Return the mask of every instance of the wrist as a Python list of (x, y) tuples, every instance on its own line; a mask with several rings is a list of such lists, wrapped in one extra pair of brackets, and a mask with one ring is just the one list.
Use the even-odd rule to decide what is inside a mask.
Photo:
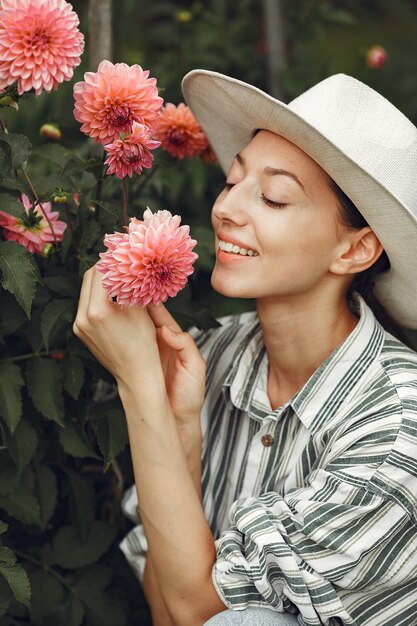
[(165, 413), (170, 407), (166, 394), (164, 382), (159, 383), (157, 379), (147, 380), (141, 377), (128, 377), (121, 379), (117, 379), (118, 392), (126, 413), (126, 418), (130, 412), (134, 416), (139, 409), (140, 414), (143, 410), (147, 414), (154, 412), (154, 415), (159, 415)]
[(178, 424), (178, 428), (186, 458), (189, 460), (196, 457), (200, 459), (202, 446), (202, 433), (199, 421), (196, 423)]

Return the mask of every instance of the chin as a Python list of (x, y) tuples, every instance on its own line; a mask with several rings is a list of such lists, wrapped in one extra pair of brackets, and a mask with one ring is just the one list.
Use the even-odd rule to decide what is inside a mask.
[(241, 285), (237, 284), (237, 281), (229, 278), (223, 280), (216, 277), (215, 272), (212, 273), (211, 280), (211, 285), (214, 290), (220, 294), (226, 297), (235, 298), (241, 298), (252, 299), (258, 297), (255, 293), (249, 289), (247, 285)]

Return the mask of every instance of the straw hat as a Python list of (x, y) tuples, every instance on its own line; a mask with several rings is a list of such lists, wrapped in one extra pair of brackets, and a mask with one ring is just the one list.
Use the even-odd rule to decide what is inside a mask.
[(287, 105), (252, 86), (240, 81), (211, 71), (193, 70), (184, 77), (182, 85), (185, 99), (205, 132), (225, 173), (229, 170), (234, 157), (251, 139), (255, 129), (265, 129), (281, 135), (299, 147), (319, 164), (350, 198), (361, 212), (380, 240), (389, 258), (391, 268), (378, 276), (374, 293), (396, 321), (407, 328), (417, 328), (417, 129), (404, 115), (382, 96), (358, 80), (342, 74), (332, 76), (320, 82)]

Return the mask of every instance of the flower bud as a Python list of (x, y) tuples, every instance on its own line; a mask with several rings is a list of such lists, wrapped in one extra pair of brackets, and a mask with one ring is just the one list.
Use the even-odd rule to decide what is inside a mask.
[(9, 107), (13, 108), (17, 111), (19, 107), (18, 106), (17, 101), (13, 99), (11, 95), (5, 92), (2, 96), (0, 93), (0, 107)]
[(68, 199), (68, 196), (66, 192), (65, 192), (61, 189), (57, 189), (53, 197), (53, 201), (58, 204), (63, 204), (67, 203)]
[(193, 17), (191, 11), (185, 10), (180, 10), (176, 12), (175, 17), (178, 22), (183, 23), (187, 23), (191, 21)]
[(51, 140), (54, 141), (58, 141), (61, 139), (62, 135), (61, 130), (54, 124), (46, 123), (41, 126), (41, 127), (39, 132), (41, 136)]
[(388, 54), (386, 50), (381, 46), (375, 45), (367, 50), (366, 57), (366, 65), (372, 69), (379, 69), (384, 65), (388, 58)]
[(50, 257), (53, 253), (54, 248), (52, 243), (47, 243), (42, 246), (41, 256), (45, 258), (46, 258)]
[(54, 360), (59, 361), (63, 360), (65, 355), (63, 354), (65, 353), (58, 351), (54, 351), (56, 352), (52, 352), (50, 356), (54, 359)]

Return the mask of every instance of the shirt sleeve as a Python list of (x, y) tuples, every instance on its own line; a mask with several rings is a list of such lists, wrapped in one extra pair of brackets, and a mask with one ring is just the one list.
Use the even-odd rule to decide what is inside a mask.
[[(309, 626), (342, 624), (360, 626), (380, 626), (384, 624), (399, 624), (389, 612), (389, 607), (397, 604), (399, 594), (403, 593), (406, 602), (412, 601), (411, 588), (415, 598), (417, 563), (417, 530), (415, 522), (398, 502), (361, 484), (353, 478), (361, 475), (360, 466), (356, 465), (353, 472), (333, 471), (329, 468), (319, 469), (311, 473), (305, 488), (294, 490), (284, 497), (274, 492), (265, 493), (258, 497), (247, 497), (236, 501), (230, 512), (231, 527), (216, 541), (217, 560), (213, 570), (213, 582), (222, 600), (229, 608), (237, 610), (252, 606), (267, 606), (278, 611), (300, 611), (300, 624)], [(364, 475), (369, 472), (369, 464), (364, 470)], [(390, 594), (396, 594), (396, 602)]]

